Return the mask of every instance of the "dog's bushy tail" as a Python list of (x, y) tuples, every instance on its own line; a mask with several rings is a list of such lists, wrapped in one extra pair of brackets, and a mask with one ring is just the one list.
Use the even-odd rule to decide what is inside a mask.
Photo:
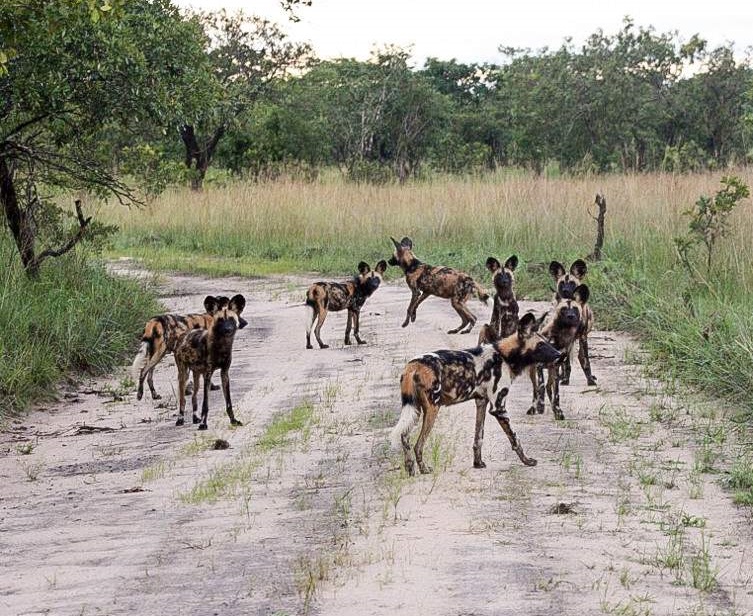
[(315, 300), (307, 298), (304, 311), (305, 317), (306, 332), (307, 336), (310, 336), (314, 321), (316, 320), (316, 304)]
[(402, 437), (409, 434), (414, 427), (419, 421), (421, 414), (417, 404), (417, 398), (416, 383), (414, 377), (414, 373), (409, 364), (405, 371), (401, 377), (401, 390), (402, 408), (400, 417), (397, 423), (391, 432), (390, 437), (391, 444), (394, 449), (401, 449), (402, 445)]
[(479, 300), (484, 304), (489, 305), (490, 296), (478, 283), (474, 281), (475, 289)]
[(131, 369), (132, 375), (134, 380), (138, 381), (140, 377), (143, 366), (147, 363), (150, 353), (150, 345), (148, 341), (144, 340), (141, 343), (139, 350), (133, 361)]

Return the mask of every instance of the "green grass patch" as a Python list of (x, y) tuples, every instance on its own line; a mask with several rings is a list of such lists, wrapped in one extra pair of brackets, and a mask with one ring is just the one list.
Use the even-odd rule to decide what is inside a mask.
[(728, 485), (734, 492), (733, 500), (737, 505), (753, 506), (753, 457), (750, 455), (745, 455), (737, 459), (730, 470)]
[(261, 466), (265, 455), (290, 443), (293, 434), (300, 433), (305, 440), (314, 418), (314, 408), (312, 402), (304, 401), (289, 411), (275, 416), (257, 442), (237, 459), (231, 462), (217, 466), (210, 471), (209, 476), (198, 481), (189, 492), (180, 495), (180, 501), (189, 504), (199, 504), (205, 502), (215, 502), (220, 499), (233, 496), (239, 488), (248, 484), (252, 481), (254, 474)]
[(104, 267), (79, 253), (45, 262), (38, 280), (29, 280), (23, 271), (14, 247), (5, 237), (0, 242), (0, 262), (5, 264), (0, 274), (0, 364), (0, 417), (26, 408), (31, 404), (51, 397), (58, 382), (68, 373), (79, 372), (95, 375), (106, 373), (135, 352), (137, 340), (145, 321), (159, 309), (154, 292), (142, 283), (110, 276)]
[(256, 450), (261, 453), (265, 453), (289, 443), (291, 433), (305, 432), (312, 422), (314, 410), (313, 404), (308, 401), (304, 401), (287, 413), (276, 416), (268, 426), (256, 445)]

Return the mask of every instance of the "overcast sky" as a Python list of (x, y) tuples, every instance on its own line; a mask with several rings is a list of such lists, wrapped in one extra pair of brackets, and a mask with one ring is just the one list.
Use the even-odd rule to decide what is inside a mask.
[(659, 32), (677, 31), (685, 41), (697, 32), (714, 46), (734, 42), (738, 53), (753, 45), (753, 3), (749, 0), (716, 0), (701, 2), (693, 0), (561, 0), (517, 1), (491, 0), (313, 0), (313, 6), (298, 8), (299, 24), (289, 23), (277, 0), (172, 0), (179, 6), (213, 10), (221, 8), (244, 10), (280, 22), (294, 40), (311, 42), (319, 58), (328, 58), (344, 56), (366, 59), (374, 47), (390, 43), (412, 48), (415, 61), (419, 65), (429, 56), (466, 62), (501, 62), (498, 45), (538, 49), (542, 47), (558, 48), (569, 35), (577, 45), (600, 27), (609, 35), (621, 29), (623, 18), (628, 14), (638, 26), (653, 26)]

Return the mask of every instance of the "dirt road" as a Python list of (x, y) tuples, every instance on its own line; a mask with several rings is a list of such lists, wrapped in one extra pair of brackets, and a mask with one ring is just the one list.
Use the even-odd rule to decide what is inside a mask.
[[(387, 436), (399, 413), (398, 377), (406, 360), (426, 350), (472, 347), (478, 328), (469, 336), (447, 336), (458, 319), (446, 301), (432, 299), (421, 305), (415, 325), (399, 327), (410, 295), (402, 281), (384, 285), (366, 305), (361, 320), (366, 346), (343, 347), (344, 314), (331, 314), (322, 332), (331, 349), (305, 351), (302, 304), (306, 281), (294, 278), (213, 280), (176, 276), (165, 283), (164, 304), (173, 311), (197, 311), (205, 294), (245, 293), (249, 326), (237, 334), (231, 378), (236, 414), (246, 425), (230, 430), (219, 392), (213, 392), (207, 433), (175, 425), (175, 374), (172, 360), (161, 363), (154, 380), (164, 399), (137, 401), (125, 370), (109, 379), (70, 386), (55, 403), (7, 424), (0, 436), (0, 614), (230, 615), (265, 614), (502, 616), (507, 614), (566, 615), (753, 614), (753, 533), (749, 511), (735, 507), (721, 485), (741, 437), (720, 407), (673, 397), (635, 366), (638, 350), (626, 335), (596, 331), (592, 338), (592, 362), (600, 387), (588, 389), (578, 367), (562, 395), (566, 421), (556, 422), (551, 415), (527, 417), (531, 385), (523, 378), (513, 386), (507, 409), (528, 455), (539, 459), (536, 468), (523, 467), (494, 421), (487, 422), (484, 470), (472, 469), (473, 402), (442, 410), (427, 451), (435, 474), (409, 479), (400, 468), (400, 456), (388, 449)], [(471, 309), (486, 319), (490, 309), (475, 301)], [(547, 305), (523, 302), (522, 308), (542, 311)], [(218, 438), (228, 441), (229, 449), (211, 449)]]

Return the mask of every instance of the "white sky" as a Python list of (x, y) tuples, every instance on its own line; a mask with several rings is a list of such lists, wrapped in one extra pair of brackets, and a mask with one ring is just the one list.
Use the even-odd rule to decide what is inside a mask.
[(599, 28), (609, 35), (621, 30), (623, 17), (630, 15), (637, 26), (653, 26), (657, 32), (678, 31), (684, 41), (697, 32), (713, 46), (734, 42), (738, 54), (753, 45), (753, 3), (749, 0), (611, 0), (548, 0), (507, 2), (503, 0), (313, 0), (313, 7), (298, 7), (299, 23), (290, 23), (276, 0), (172, 0), (179, 6), (207, 10), (243, 8), (247, 13), (257, 14), (282, 24), (293, 40), (310, 42), (319, 57), (328, 58), (344, 56), (366, 59), (374, 47), (389, 44), (411, 47), (416, 64), (420, 66), (426, 57), (433, 56), (446, 60), (453, 58), (463, 62), (500, 62), (502, 58), (497, 49), (499, 45), (537, 49), (545, 46), (556, 50), (569, 35), (577, 45)]

